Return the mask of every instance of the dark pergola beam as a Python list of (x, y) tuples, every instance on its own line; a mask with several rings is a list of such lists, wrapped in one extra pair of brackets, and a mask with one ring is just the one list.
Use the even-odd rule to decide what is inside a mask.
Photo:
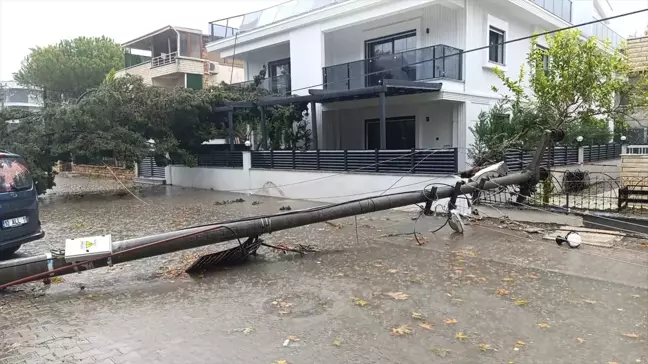
[(310, 104), (310, 111), (311, 123), (312, 133), (313, 147), (314, 151), (319, 149), (318, 144), (318, 137), (317, 116), (316, 101), (311, 101)]
[(228, 110), (228, 122), (229, 136), (229, 140), (230, 150), (234, 151), (234, 130), (233, 115), (234, 111), (230, 110), (229, 112)]
[(386, 150), (386, 96), (384, 91), (379, 93), (379, 97), (380, 119), (380, 150)]
[(260, 113), (261, 135), (262, 140), (261, 141), (261, 147), (265, 150), (269, 149), (268, 148), (268, 142), (267, 123), (265, 113), (265, 109), (264, 105), (259, 107)]

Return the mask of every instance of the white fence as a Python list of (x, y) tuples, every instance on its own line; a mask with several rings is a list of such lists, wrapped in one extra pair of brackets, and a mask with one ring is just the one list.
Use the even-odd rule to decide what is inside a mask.
[(628, 145), (626, 154), (644, 155), (648, 155), (648, 145)]

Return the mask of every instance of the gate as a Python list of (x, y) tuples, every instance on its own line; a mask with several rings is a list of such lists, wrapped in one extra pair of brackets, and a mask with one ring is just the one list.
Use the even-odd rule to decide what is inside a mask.
[(165, 167), (157, 165), (154, 157), (145, 157), (138, 165), (138, 177), (147, 178), (155, 178), (164, 179), (166, 178), (165, 173)]

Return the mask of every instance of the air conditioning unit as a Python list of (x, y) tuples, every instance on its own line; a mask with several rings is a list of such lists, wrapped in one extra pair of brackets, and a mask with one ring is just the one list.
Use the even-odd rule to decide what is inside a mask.
[(212, 74), (217, 74), (218, 72), (218, 67), (219, 63), (218, 62), (214, 62), (210, 61), (209, 64), (209, 73)]

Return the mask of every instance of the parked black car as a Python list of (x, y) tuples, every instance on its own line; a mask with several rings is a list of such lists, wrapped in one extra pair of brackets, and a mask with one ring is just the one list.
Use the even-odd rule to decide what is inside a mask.
[(25, 243), (43, 238), (45, 234), (42, 230), (39, 215), (37, 193), (31, 174), (27, 168), (22, 157), (16, 154), (0, 151), (0, 259), (8, 259)]

